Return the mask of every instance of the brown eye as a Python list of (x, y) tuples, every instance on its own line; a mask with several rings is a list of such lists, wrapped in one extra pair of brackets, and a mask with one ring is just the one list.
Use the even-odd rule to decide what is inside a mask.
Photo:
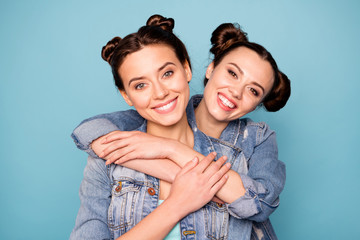
[(258, 92), (253, 88), (250, 88), (251, 93), (256, 96), (258, 96)]
[(237, 78), (237, 77), (236, 73), (232, 72), (234, 71), (228, 70), (228, 72), (232, 77)]

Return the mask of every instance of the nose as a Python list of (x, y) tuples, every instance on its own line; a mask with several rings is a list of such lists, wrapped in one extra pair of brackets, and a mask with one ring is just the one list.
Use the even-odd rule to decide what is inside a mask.
[(161, 83), (159, 82), (157, 82), (153, 84), (153, 95), (154, 99), (161, 99), (165, 98), (168, 94), (169, 92), (167, 88)]
[(240, 100), (242, 97), (243, 91), (243, 87), (241, 86), (236, 86), (232, 87), (229, 87), (229, 91), (232, 95), (235, 98)]

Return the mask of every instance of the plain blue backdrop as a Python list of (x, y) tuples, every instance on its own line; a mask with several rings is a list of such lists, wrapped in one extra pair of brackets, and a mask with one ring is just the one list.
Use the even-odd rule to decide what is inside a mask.
[(82, 0), (76, 1), (0, 0), (0, 129), (0, 239), (67, 239), (72, 229), (79, 206), (78, 191), (86, 161), (86, 154), (76, 149), (70, 137), (72, 130), (82, 120), (93, 115), (129, 108), (115, 89), (109, 67), (99, 56), (103, 45), (114, 36), (124, 36), (142, 26), (150, 15), (158, 13), (175, 19), (175, 32), (187, 45), (193, 64), (194, 76), (190, 85), (192, 94), (202, 92), (202, 78), (209, 60), (210, 34), (222, 22), (238, 22), (248, 34), (250, 40), (261, 43), (272, 53), (281, 69), (292, 81), (292, 95), (286, 107), (278, 113), (268, 113), (260, 109), (250, 116), (258, 121), (266, 121), (277, 133), (281, 160), (287, 164), (287, 182), (281, 197), (280, 208), (270, 217), (280, 239), (349, 239), (360, 235), (359, 218), (360, 178), (359, 135), (360, 113), (358, 94), (360, 87), (360, 26), (360, 3), (356, 1), (316, 1), (254, 0), (212, 1), (200, 0), (104, 1)]

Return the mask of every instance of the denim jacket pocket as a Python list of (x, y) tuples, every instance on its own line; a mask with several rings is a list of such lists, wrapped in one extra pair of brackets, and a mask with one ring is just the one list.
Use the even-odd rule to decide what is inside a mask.
[(229, 214), (226, 208), (225, 204), (219, 204), (214, 202), (210, 202), (202, 208), (203, 214), (204, 214), (205, 230), (206, 237), (209, 239), (216, 240), (222, 240), (227, 239), (228, 231)]
[(113, 185), (111, 202), (108, 211), (108, 223), (109, 229), (113, 232), (114, 236), (119, 236), (130, 230), (136, 223), (136, 219), (135, 212), (141, 209), (141, 204), (143, 201), (143, 195), (141, 190), (142, 186), (131, 181), (126, 180), (122, 180), (117, 182)]

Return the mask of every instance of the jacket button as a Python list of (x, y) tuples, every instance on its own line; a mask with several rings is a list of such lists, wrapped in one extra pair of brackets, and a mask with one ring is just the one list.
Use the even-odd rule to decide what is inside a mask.
[(148, 188), (148, 192), (152, 197), (155, 193), (155, 190), (152, 188)]
[(223, 204), (219, 203), (216, 203), (219, 208), (223, 207)]
[(120, 192), (122, 188), (122, 183), (120, 182), (118, 182), (119, 184), (115, 189), (116, 192)]

